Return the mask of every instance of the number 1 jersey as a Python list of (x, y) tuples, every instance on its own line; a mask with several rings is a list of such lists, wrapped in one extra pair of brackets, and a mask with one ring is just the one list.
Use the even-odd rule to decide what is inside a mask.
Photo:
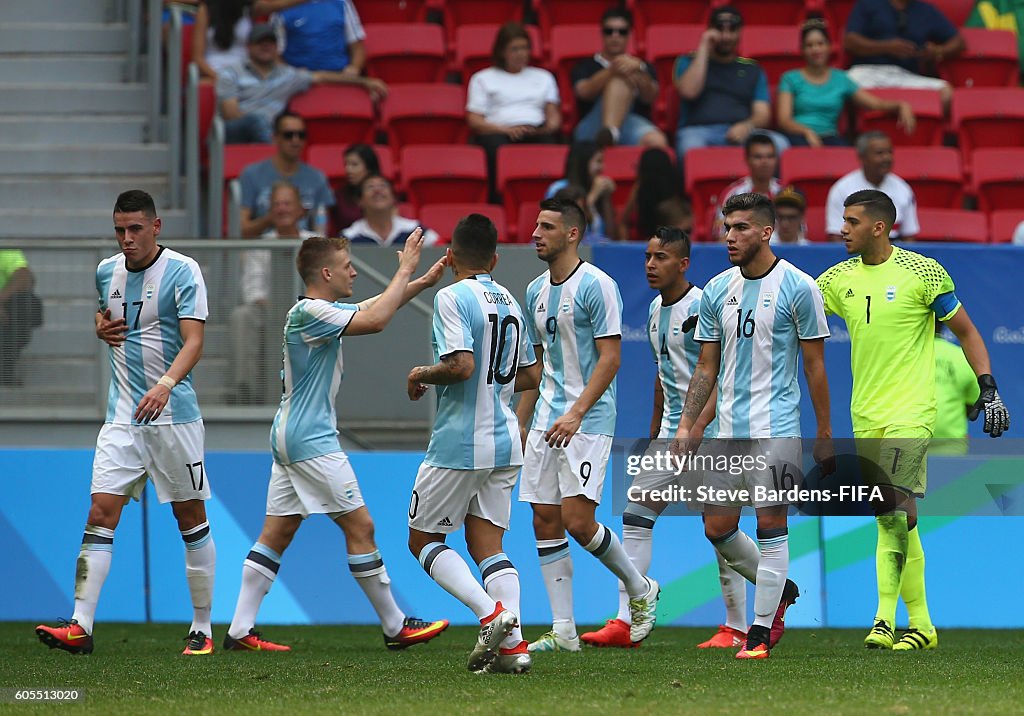
[(710, 279), (702, 294), (695, 338), (698, 342), (718, 342), (722, 346), (717, 388), (718, 437), (742, 439), (800, 437), (800, 391), (797, 371), (801, 340), (827, 338), (829, 334), (821, 293), (813, 278), (781, 258), (766, 273), (758, 278), (746, 278), (739, 267), (733, 267)]
[[(95, 273), (100, 312), (110, 309), (111, 319), (124, 318), (128, 329), (121, 347), (109, 347), (111, 377), (105, 423), (134, 424), (133, 415), (140, 400), (167, 371), (183, 345), (179, 324), (180, 319), (206, 320), (208, 314), (206, 286), (199, 266), (194, 259), (161, 246), (155, 260), (147, 267), (135, 270), (127, 267), (124, 255), (119, 253), (100, 262)], [(148, 424), (157, 425), (190, 423), (202, 418), (190, 373), (174, 389), (162, 414)]]
[(515, 379), (518, 369), (536, 363), (534, 350), (528, 339), (522, 309), (510, 293), (487, 274), (479, 274), (442, 289), (435, 295), (432, 328), (434, 361), (458, 352), (471, 352), (474, 358), (474, 372), (468, 379), (458, 383), (437, 386), (437, 412), (425, 460), (426, 465), (442, 468), (472, 470), (523, 465), (523, 456), (518, 421), (512, 406)]

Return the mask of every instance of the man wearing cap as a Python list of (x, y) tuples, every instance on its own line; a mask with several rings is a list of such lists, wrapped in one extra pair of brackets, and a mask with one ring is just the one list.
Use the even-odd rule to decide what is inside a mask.
[(789, 184), (774, 195), (774, 203), (776, 211), (776, 221), (773, 234), (770, 240), (771, 245), (787, 244), (792, 245), (803, 245), (809, 243), (806, 234), (805, 216), (806, 204), (806, 198), (802, 191)]
[(686, 151), (692, 148), (711, 146), (742, 145), (754, 130), (770, 134), (780, 154), (790, 143), (780, 134), (764, 130), (771, 122), (770, 100), (766, 76), (757, 61), (737, 56), (742, 18), (738, 10), (730, 6), (721, 6), (711, 13), (708, 27), (702, 36), (696, 52), (678, 58), (673, 75), (676, 88), (682, 98), (676, 142), (678, 156), (682, 159)]
[(255, 24), (249, 34), (247, 42), (248, 58), (244, 63), (227, 68), (217, 76), (216, 93), (221, 114), (225, 121), (226, 143), (270, 143), (273, 139), (273, 119), (283, 111), (292, 97), (309, 89), (311, 85), (321, 83), (355, 83), (364, 84), (378, 81), (358, 77), (339, 71), (313, 71), (289, 66), (281, 61), (276, 33), (272, 24)]

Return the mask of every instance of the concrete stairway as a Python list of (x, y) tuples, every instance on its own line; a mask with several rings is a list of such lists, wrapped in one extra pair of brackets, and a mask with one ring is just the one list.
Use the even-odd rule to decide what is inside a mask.
[(0, 18), (0, 237), (112, 237), (111, 208), (118, 193), (131, 187), (148, 190), (157, 201), (166, 237), (187, 236), (188, 230), (184, 211), (167, 209), (169, 153), (166, 144), (145, 144), (147, 89), (143, 83), (126, 82), (129, 32), (127, 24), (114, 21), (117, 0), (3, 0)]

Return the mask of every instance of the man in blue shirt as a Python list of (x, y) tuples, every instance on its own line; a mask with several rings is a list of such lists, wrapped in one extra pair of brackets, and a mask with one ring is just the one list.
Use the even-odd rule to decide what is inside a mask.
[(948, 83), (933, 76), (938, 63), (961, 53), (965, 47), (964, 39), (946, 17), (933, 5), (922, 0), (857, 0), (849, 17), (843, 43), (853, 65), (849, 73), (850, 78), (861, 88), (892, 87), (939, 90), (947, 110), (951, 97), (951, 88)]

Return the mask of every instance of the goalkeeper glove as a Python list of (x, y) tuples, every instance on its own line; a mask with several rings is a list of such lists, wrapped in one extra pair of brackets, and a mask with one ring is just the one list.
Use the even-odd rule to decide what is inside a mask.
[(968, 416), (971, 421), (975, 420), (982, 411), (984, 412), (984, 432), (989, 434), (992, 438), (998, 437), (1009, 428), (1009, 413), (998, 392), (994, 377), (988, 373), (978, 377), (978, 382), (980, 389), (980, 395), (977, 401), (968, 411)]

